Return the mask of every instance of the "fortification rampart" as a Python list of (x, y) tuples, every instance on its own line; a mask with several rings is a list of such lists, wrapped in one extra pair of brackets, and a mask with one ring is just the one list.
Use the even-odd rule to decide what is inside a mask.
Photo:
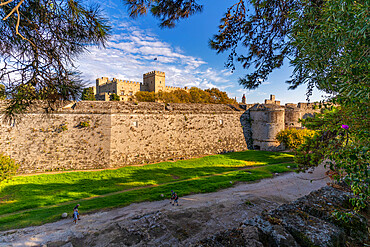
[(0, 127), (0, 149), (21, 163), (20, 173), (57, 170), (109, 168), (135, 164), (149, 163), (171, 159), (177, 159), (217, 153), (228, 151), (238, 151), (247, 149), (244, 139), (240, 121), (240, 117), (243, 112), (236, 111), (225, 105), (206, 105), (146, 103), (132, 104), (124, 102), (77, 102), (49, 116), (35, 110), (23, 116), (20, 123), (10, 126), (1, 122)]
[[(258, 108), (256, 105), (246, 105), (244, 110), (236, 106), (208, 104), (183, 104), (143, 103), (91, 101), (84, 101), (75, 103), (70, 103), (53, 114), (47, 116), (38, 109), (31, 110), (23, 116), (21, 122), (10, 126), (1, 121), (0, 126), (0, 149), (22, 164), (19, 172), (26, 173), (57, 170), (109, 168), (135, 164), (149, 163), (173, 159), (179, 159), (225, 152), (246, 150), (248, 146), (253, 147), (253, 137), (255, 141), (254, 145), (263, 150), (276, 150), (274, 135), (278, 131), (287, 127), (287, 122), (299, 128), (298, 118), (314, 111), (307, 106), (304, 109), (292, 106), (287, 107), (281, 106), (259, 105), (267, 109)], [(297, 114), (288, 114), (289, 110)]]
[(164, 91), (166, 92), (170, 92), (178, 90), (182, 90), (189, 91), (187, 87), (182, 88), (180, 87), (169, 86), (165, 86)]

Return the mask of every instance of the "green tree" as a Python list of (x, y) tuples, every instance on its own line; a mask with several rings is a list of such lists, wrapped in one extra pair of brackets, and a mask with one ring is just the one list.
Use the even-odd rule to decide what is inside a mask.
[(175, 94), (172, 92), (163, 92), (161, 91), (157, 93), (157, 99), (162, 102), (167, 103), (181, 103), (180, 99), (178, 98), (177, 98), (176, 94)]
[(174, 91), (173, 90), (173, 94), (177, 97), (175, 98), (178, 98), (181, 103), (190, 103), (192, 98), (191, 97), (190, 93), (189, 93), (185, 90), (179, 89)]
[(211, 102), (211, 98), (209, 93), (202, 90), (202, 89), (195, 87), (191, 87), (193, 88), (190, 88), (189, 92), (191, 96), (191, 103), (209, 103)]
[(6, 99), (6, 95), (5, 86), (2, 84), (0, 84), (0, 100), (2, 100)]
[[(258, 87), (274, 69), (281, 67), (284, 61), (289, 61), (294, 69), (289, 82), (291, 90), (306, 83), (309, 97), (314, 87), (336, 95), (331, 102), (340, 106), (334, 109), (330, 106), (320, 114), (311, 119), (307, 119), (303, 124), (317, 132), (302, 146), (301, 153), (298, 157), (302, 169), (307, 169), (310, 165), (316, 166), (326, 158), (332, 162), (330, 168), (340, 174), (336, 177), (347, 182), (360, 200), (351, 200), (356, 210), (363, 208), (369, 197), (369, 160), (370, 122), (369, 118), (370, 90), (369, 75), (370, 61), (368, 12), (369, 8), (369, 1), (340, 0), (289, 0), (285, 1), (265, 0), (239, 0), (227, 9), (219, 27), (219, 31), (210, 41), (210, 47), (218, 52), (230, 52), (226, 64), (227, 68), (235, 69), (235, 62), (241, 63), (244, 68), (251, 72), (244, 77), (239, 79), (239, 83), (245, 87), (251, 89)], [(173, 27), (177, 21), (202, 10), (202, 6), (195, 0), (170, 0), (166, 1), (146, 0), (142, 1), (132, 0), (125, 0), (132, 16), (143, 15), (149, 9), (154, 16), (160, 19), (162, 27)]]
[(87, 87), (89, 88), (84, 88), (82, 92), (81, 99), (81, 100), (92, 101), (96, 101), (94, 92), (93, 87)]
[(220, 91), (220, 90), (216, 88), (211, 88), (213, 89), (205, 89), (207, 90), (204, 90), (210, 94), (210, 103), (223, 104), (236, 104), (237, 102), (233, 99), (229, 98), (226, 92)]
[(136, 93), (135, 94), (135, 99), (140, 102), (154, 102), (156, 101), (156, 97), (155, 92), (139, 91)]
[[(7, 86), (7, 94), (10, 100), (9, 104), (6, 110), (6, 115), (11, 118), (22, 112), (40, 98), (38, 94), (43, 93), (42, 98), (47, 101), (45, 108), (50, 110), (57, 101), (77, 99), (81, 92), (83, 86), (79, 77), (79, 73), (71, 66), (74, 59), (85, 50), (88, 45), (105, 45), (110, 29), (102, 15), (98, 5), (87, 6), (76, 0), (12, 0), (0, 2), (0, 56), (3, 62), (0, 71), (0, 81)], [(25, 86), (32, 86), (35, 90), (36, 94), (28, 98), (20, 98), (18, 92)]]
[[(336, 94), (332, 101), (340, 106), (335, 107), (331, 106), (322, 114), (318, 114), (312, 119), (308, 119), (303, 123), (309, 128), (317, 130), (317, 134), (308, 145), (302, 148), (302, 154), (298, 157), (303, 167), (311, 166), (325, 159), (330, 160), (330, 168), (338, 173), (337, 179), (348, 183), (354, 193), (358, 196), (359, 200), (353, 199), (352, 203), (357, 210), (363, 208), (369, 198), (370, 190), (369, 186), (370, 134), (369, 116), (370, 94), (369, 70), (370, 66), (368, 34), (369, 33), (368, 16), (369, 2), (362, 2), (338, 0), (324, 1), (321, 7), (306, 3), (303, 12), (292, 13), (292, 18), (298, 19), (292, 30), (291, 45), (297, 48), (297, 53), (292, 63), (295, 67), (297, 76), (309, 80), (312, 85), (316, 85), (320, 88)], [(313, 151), (308, 152), (307, 147)]]
[(114, 93), (110, 95), (110, 101), (120, 101), (120, 97), (116, 94)]

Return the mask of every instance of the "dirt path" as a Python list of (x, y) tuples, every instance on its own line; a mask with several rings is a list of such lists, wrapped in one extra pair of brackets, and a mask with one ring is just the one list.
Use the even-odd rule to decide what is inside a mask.
[(262, 180), (254, 183), (240, 183), (231, 188), (212, 193), (191, 195), (180, 198), (180, 207), (169, 205), (169, 200), (132, 204), (126, 207), (98, 213), (82, 216), (82, 220), (76, 225), (72, 224), (72, 219), (67, 219), (35, 227), (0, 232), (0, 246), (116, 246), (188, 246), (211, 233), (238, 226), (240, 222), (259, 214), (264, 210), (269, 210), (277, 206), (294, 200), (326, 185), (329, 180), (325, 176), (323, 167), (319, 167), (311, 174), (307, 173), (301, 174), (289, 173)]

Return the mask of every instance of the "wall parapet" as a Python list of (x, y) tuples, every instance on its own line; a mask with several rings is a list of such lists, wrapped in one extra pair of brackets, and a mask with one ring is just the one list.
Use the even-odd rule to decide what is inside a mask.
[[(77, 102), (61, 102), (61, 107), (53, 113), (60, 114), (105, 114), (128, 113), (153, 113), (168, 112), (201, 113), (215, 114), (218, 113), (235, 113), (242, 110), (230, 105), (218, 104), (206, 104), (184, 103), (172, 103), (168, 104), (157, 102), (139, 102), (139, 103), (119, 101), (81, 101)], [(40, 102), (26, 112), (27, 113), (45, 113), (43, 106), (46, 103)], [(0, 107), (5, 107), (7, 101), (0, 101)]]

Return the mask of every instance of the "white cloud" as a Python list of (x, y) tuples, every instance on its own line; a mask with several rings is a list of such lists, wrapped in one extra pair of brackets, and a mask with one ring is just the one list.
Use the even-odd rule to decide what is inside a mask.
[(259, 83), (260, 82), (261, 82), (261, 86), (264, 85), (270, 85), (271, 83), (272, 82), (262, 80), (261, 78), (257, 79)]
[[(229, 70), (217, 70), (208, 66), (206, 61), (201, 58), (188, 55), (179, 47), (172, 47), (170, 44), (160, 40), (156, 35), (147, 30), (141, 30), (131, 22), (124, 18), (118, 22), (114, 18), (112, 21), (113, 28), (115, 32), (108, 41), (106, 49), (100, 49), (96, 47), (91, 47), (90, 52), (83, 54), (76, 64), (83, 73), (84, 78), (92, 84), (94, 84), (96, 78), (103, 77), (116, 78), (141, 82), (143, 73), (154, 70), (164, 71), (166, 74), (166, 85), (182, 87), (187, 86), (189, 87), (194, 86), (202, 88), (209, 88), (216, 87), (223, 90), (232, 86), (228, 78), (231, 74)], [(153, 58), (157, 58), (156, 62)]]

